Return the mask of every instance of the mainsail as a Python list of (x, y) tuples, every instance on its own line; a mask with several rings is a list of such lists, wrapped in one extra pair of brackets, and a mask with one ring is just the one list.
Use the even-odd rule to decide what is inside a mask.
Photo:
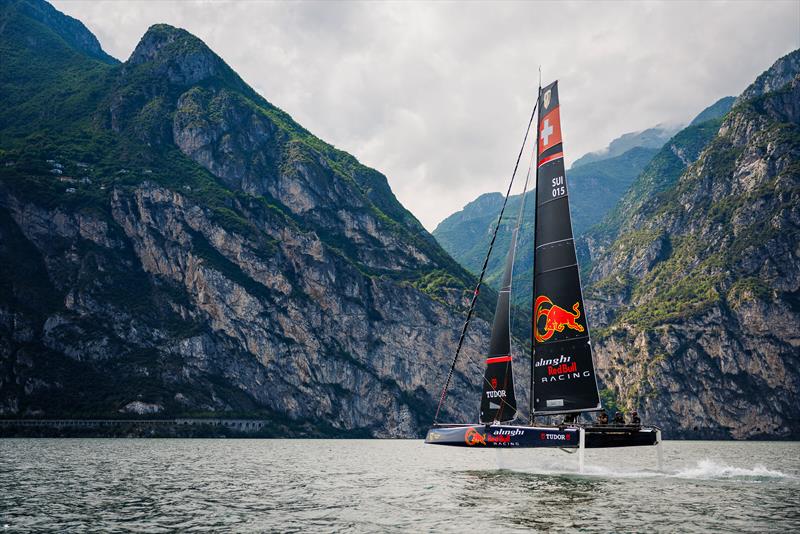
[(570, 216), (568, 193), (564, 164), (557, 81), (541, 90), (539, 103), (537, 177), (536, 189), (533, 324), (534, 361), (533, 376), (533, 413), (548, 414), (596, 410), (600, 408), (600, 404), (586, 319)]
[(511, 348), (510, 315), (512, 275), (518, 228), (515, 228), (512, 234), (509, 251), (507, 256), (504, 274), (495, 312), (488, 357), (486, 361), (487, 365), (484, 376), (480, 412), (480, 421), (485, 423), (510, 421), (515, 418), (517, 408), (513, 380)]

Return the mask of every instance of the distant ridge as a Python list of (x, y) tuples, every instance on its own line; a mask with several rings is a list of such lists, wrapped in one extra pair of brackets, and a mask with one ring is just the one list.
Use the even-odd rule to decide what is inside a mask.
[(728, 113), (732, 107), (736, 99), (734, 96), (728, 96), (722, 98), (704, 110), (699, 114), (690, 122), (689, 126), (693, 126), (704, 122), (722, 117)]
[(672, 126), (659, 125), (639, 132), (627, 133), (611, 141), (606, 149), (597, 152), (593, 152), (586, 154), (574, 161), (571, 168), (575, 169), (589, 163), (611, 158), (621, 155), (631, 149), (637, 147), (654, 149), (658, 149), (681, 128), (678, 126)]

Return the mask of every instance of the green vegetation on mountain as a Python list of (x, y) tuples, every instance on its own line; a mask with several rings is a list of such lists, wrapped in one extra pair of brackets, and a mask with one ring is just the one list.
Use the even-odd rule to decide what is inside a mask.
[[(428, 424), (475, 279), (453, 260), (396, 199), (383, 175), (316, 137), (252, 89), (200, 40), (183, 30), (160, 24), (149, 28), (126, 63), (107, 57), (87, 28), (40, 0), (0, 2), (0, 99), (0, 272), (0, 416), (122, 416), (143, 406), (153, 414), (229, 413), (262, 416), (279, 423), (316, 421), (321, 430), (409, 436)], [(488, 326), (478, 319), (464, 349), (474, 362), (487, 340)], [(496, 294), (489, 288), (479, 297), (478, 317), (491, 318)], [(463, 383), (469, 375), (462, 366), (456, 380)], [(456, 414), (467, 406), (448, 406)]]
[(687, 436), (706, 426), (703, 417), (714, 417), (719, 426), (712, 435), (723, 437), (797, 436), (797, 405), (789, 400), (800, 381), (796, 371), (800, 294), (796, 245), (800, 229), (800, 49), (779, 60), (749, 88), (724, 117), (694, 123), (676, 135), (652, 161), (603, 224), (591, 230), (586, 239), (591, 245), (592, 261), (587, 292), (593, 304), (589, 311), (603, 328), (594, 330), (599, 355), (613, 365), (601, 367), (604, 382), (624, 406), (644, 408), (646, 414), (660, 414), (673, 427), (684, 427)]

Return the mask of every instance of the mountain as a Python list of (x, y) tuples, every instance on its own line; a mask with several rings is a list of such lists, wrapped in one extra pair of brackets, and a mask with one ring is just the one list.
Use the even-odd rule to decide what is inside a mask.
[[(384, 176), (316, 137), (255, 91), (201, 41), (184, 30), (165, 25), (151, 26), (125, 63), (109, 57), (85, 27), (40, 0), (2, 1), (0, 93), (0, 344), (0, 417), (122, 416), (126, 414), (259, 416), (273, 421), (272, 432), (283, 435), (413, 436), (430, 423), (475, 279), (448, 256), (394, 196)], [(466, 343), (443, 417), (467, 420), (477, 407), (473, 393), (489, 326), (478, 318)], [(493, 291), (484, 292), (478, 313), (487, 318), (493, 310)]]
[(778, 59), (772, 67), (757, 77), (757, 78), (736, 100), (736, 104), (761, 96), (766, 93), (780, 90), (784, 87), (788, 80), (792, 79), (800, 69), (800, 55), (794, 53), (790, 53), (783, 57)]
[[(636, 146), (619, 155), (586, 163), (568, 170), (573, 228), (576, 236), (582, 235), (587, 229), (600, 222), (626, 192), (636, 178), (659, 151), (655, 148)], [(501, 193), (486, 193), (442, 221), (432, 233), (444, 249), (463, 266), (473, 273), (480, 272), (503, 199)], [(511, 231), (520, 207), (521, 195), (510, 196), (504, 222), (496, 241), (496, 251), (490, 259), (487, 274), (488, 284), (496, 289), (502, 275), (504, 252), (509, 246)], [(533, 255), (519, 254), (515, 264), (515, 288), (515, 302), (526, 307), (530, 299), (531, 279)], [(521, 251), (531, 246), (534, 205), (532, 191), (522, 223), (527, 230), (521, 233), (518, 245)]]
[(743, 92), (727, 116), (688, 127), (668, 142), (601, 226), (584, 237), (591, 256), (587, 309), (593, 325), (598, 366), (607, 394), (628, 410), (637, 408), (644, 418), (670, 429), (670, 435), (698, 438), (794, 438), (800, 436), (800, 408), (795, 399), (800, 386), (798, 325), (800, 321), (800, 251), (797, 247), (800, 227), (800, 49), (780, 59)]
[(603, 150), (586, 154), (574, 161), (571, 167), (573, 171), (584, 165), (595, 162), (612, 158), (619, 156), (636, 147), (652, 149), (659, 149), (681, 128), (673, 126), (660, 125), (638, 132), (627, 133), (611, 141), (609, 145)]
[(689, 126), (697, 125), (705, 122), (711, 120), (723, 117), (730, 111), (736, 99), (735, 97), (730, 96), (722, 98), (707, 108), (699, 114), (690, 122)]
[[(82, 54), (109, 64), (119, 63), (116, 59), (104, 52), (98, 40), (81, 22), (58, 11), (47, 2), (35, 2), (4, 0), (0, 5), (2, 10), (0, 14), (3, 33), (8, 32), (14, 32), (14, 28), (5, 29), (6, 24), (17, 22), (16, 13), (25, 16), (29, 21), (33, 21), (47, 27), (57, 38), (63, 41), (78, 54)], [(46, 54), (49, 42), (53, 35), (43, 36), (32, 33), (25, 33), (26, 41), (29, 47)]]
[(705, 148), (717, 133), (725, 115), (717, 115), (725, 109), (714, 104), (701, 112), (697, 118), (710, 117), (704, 121), (693, 120), (690, 125), (677, 133), (661, 148), (643, 168), (638, 176), (633, 180), (626, 192), (618, 197), (618, 201), (599, 223), (585, 231), (585, 235), (578, 236), (577, 244), (583, 270), (587, 267), (590, 261), (583, 248), (586, 243), (600, 242), (606, 244), (617, 237), (622, 229), (633, 229), (640, 225), (643, 218), (652, 215), (647, 209), (658, 209), (664, 195), (676, 182), (689, 165), (695, 162)]
[[(691, 123), (701, 121), (704, 125), (685, 129), (680, 137), (657, 140), (672, 130), (661, 127), (652, 128), (638, 134), (626, 134), (611, 142), (603, 158), (587, 155), (578, 159), (583, 163), (568, 170), (573, 230), (577, 238), (602, 221), (606, 215), (614, 209), (641, 173), (660, 174), (668, 167), (682, 171), (686, 164), (675, 153), (691, 155), (704, 146), (710, 131), (719, 125), (707, 121), (720, 121), (730, 108), (733, 97), (719, 101), (705, 109)], [(486, 193), (442, 221), (432, 233), (447, 252), (469, 271), (476, 274), (480, 272), (503, 199), (501, 193)], [(497, 289), (503, 271), (504, 250), (508, 249), (511, 233), (521, 201), (521, 195), (513, 195), (509, 200), (506, 215), (496, 241), (497, 253), (493, 254), (488, 265), (486, 280), (491, 287)], [(529, 308), (531, 281), (533, 255), (519, 254), (515, 263), (515, 286), (514, 301), (525, 309)], [(527, 201), (523, 224), (526, 230), (521, 233), (518, 245), (521, 251), (531, 246), (534, 204)], [(623, 146), (630, 146), (634, 143), (641, 143), (616, 156), (609, 156)], [(579, 249), (581, 263), (588, 265), (590, 261), (585, 250)], [(641, 198), (642, 193), (636, 193), (633, 198)], [(606, 225), (618, 224), (615, 219)], [(668, 142), (672, 143), (667, 148), (661, 147)], [(648, 183), (646, 179), (637, 183)]]
[[(641, 132), (626, 134), (612, 141), (603, 155), (587, 154), (577, 160), (567, 173), (569, 177), (572, 226), (576, 236), (580, 236), (591, 227), (603, 220), (606, 214), (613, 209), (634, 181), (669, 139), (674, 129), (658, 126)], [(485, 193), (442, 221), (432, 233), (440, 245), (463, 266), (473, 273), (480, 273), (503, 199), (501, 193)], [(502, 251), (490, 257), (486, 279), (490, 286), (496, 289), (502, 275), (504, 252), (508, 248), (512, 228), (518, 212), (522, 195), (513, 195), (509, 200), (505, 220), (497, 236), (496, 250)], [(533, 264), (533, 255), (519, 254), (515, 263), (515, 283), (520, 287), (530, 287), (530, 275)], [(521, 251), (531, 244), (534, 202), (528, 202), (523, 224), (530, 231), (522, 232), (518, 245)], [(728, 111), (722, 100), (702, 111), (698, 117), (719, 118)], [(514, 302), (526, 308), (531, 296), (523, 292), (515, 292)]]

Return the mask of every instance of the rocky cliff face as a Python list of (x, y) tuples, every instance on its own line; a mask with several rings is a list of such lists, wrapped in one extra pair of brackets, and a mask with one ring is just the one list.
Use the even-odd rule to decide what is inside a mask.
[(616, 213), (618, 224), (608, 245), (595, 240), (589, 290), (592, 321), (605, 327), (596, 331), (598, 366), (604, 382), (626, 408), (637, 408), (646, 418), (687, 437), (798, 437), (800, 413), (796, 400), (800, 385), (798, 368), (800, 309), (800, 249), (797, 244), (800, 233), (800, 136), (800, 69), (789, 69), (800, 57), (799, 50), (780, 60), (744, 92), (711, 139), (673, 183), (671, 179), (644, 187), (659, 193), (650, 198), (629, 194)]
[[(283, 434), (416, 435), (429, 423), (461, 324), (470, 278), (395, 199), (384, 176), (316, 138), (251, 89), (201, 41), (181, 30), (159, 24), (148, 31), (127, 62), (114, 66), (56, 42), (51, 50), (71, 73), (77, 96), (57, 104), (34, 95), (25, 105), (46, 110), (33, 122), (15, 122), (11, 112), (2, 139), (0, 186), (0, 416), (97, 416), (127, 413), (174, 414), (256, 415), (272, 419)], [(477, 409), (483, 347), (488, 337), (488, 324), (478, 318), (466, 345), (443, 418), (470, 421)], [(47, 43), (54, 29), (8, 8), (15, 33), (0, 33), (3, 46), (26, 58), (3, 72), (4, 82), (26, 83), (26, 64), (36, 60), (18, 39), (26, 32)]]

